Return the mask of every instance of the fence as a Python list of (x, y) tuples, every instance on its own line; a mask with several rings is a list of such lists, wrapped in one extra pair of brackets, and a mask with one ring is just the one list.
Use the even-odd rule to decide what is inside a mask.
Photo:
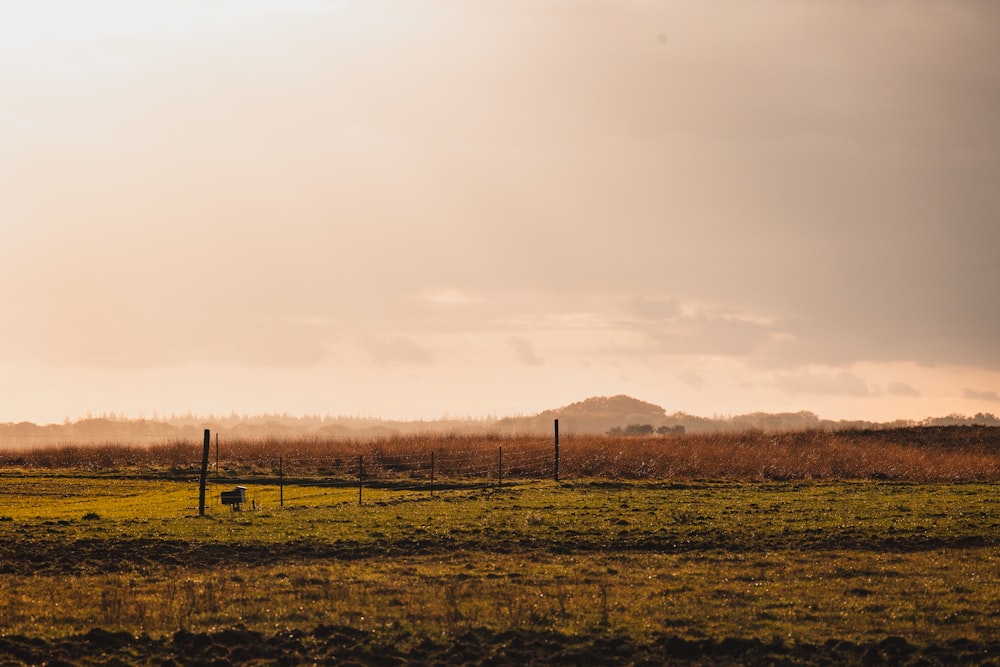
[[(16, 479), (20, 469), (73, 469), (126, 480), (157, 479), (189, 484), (203, 513), (206, 503), (216, 503), (225, 485), (246, 485), (272, 506), (300, 501), (307, 493), (319, 503), (332, 496), (328, 489), (336, 489), (341, 502), (349, 496), (342, 490), (357, 488), (363, 501), (365, 488), (382, 493), (436, 493), (462, 489), (486, 488), (549, 478), (571, 480), (585, 478), (645, 480), (785, 480), (864, 479), (918, 481), (1000, 481), (1000, 427), (926, 427), (888, 431), (801, 431), (782, 433), (762, 432), (646, 436), (570, 434), (560, 452), (557, 421), (555, 438), (526, 434), (475, 433), (465, 434), (431, 433), (393, 435), (359, 440), (314, 436), (264, 439), (245, 437), (232, 433), (210, 434), (202, 444), (189, 438), (148, 445), (103, 437), (90, 444), (49, 442), (45, 447), (0, 450), (0, 471), (11, 494), (15, 488), (6, 481)], [(212, 483), (211, 496), (201, 490)]]
[(224, 459), (220, 458), (218, 437), (215, 441), (214, 470), (211, 470), (212, 456), (210, 432), (206, 429), (198, 512), (204, 513), (205, 484), (278, 485), (280, 506), (284, 506), (286, 488), (335, 488), (358, 487), (358, 502), (363, 502), (365, 488), (409, 492), (425, 492), (431, 496), (443, 491), (494, 487), (501, 488), (507, 483), (544, 479), (559, 480), (559, 457), (558, 424), (556, 420), (554, 441), (540, 438), (505, 446), (417, 451), (385, 451), (376, 446), (364, 453), (349, 456), (340, 451), (324, 455), (278, 454), (261, 457), (258, 453), (242, 457), (238, 452), (228, 452)]

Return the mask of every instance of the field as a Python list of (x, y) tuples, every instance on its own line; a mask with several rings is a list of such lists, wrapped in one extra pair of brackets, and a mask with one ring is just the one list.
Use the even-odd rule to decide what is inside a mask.
[[(1000, 435), (991, 429), (920, 430), (910, 434), (748, 436), (737, 438), (568, 439), (562, 446), (560, 481), (533, 453), (536, 442), (489, 438), (359, 443), (242, 443), (225, 454), (219, 477), (210, 476), (207, 515), (198, 516), (197, 472), (189, 465), (198, 444), (133, 451), (121, 445), (11, 453), (0, 475), (0, 664), (103, 664), (354, 663), (771, 664), (1000, 664), (1000, 466)], [(487, 462), (501, 446), (510, 467), (501, 487), (492, 477), (496, 471), (455, 453), (480, 451)], [(423, 475), (426, 449), (467, 467), (440, 473), (433, 488)], [(254, 504), (236, 513), (218, 503), (219, 492), (244, 483)], [(368, 460), (362, 503), (351, 466), (354, 455)], [(282, 487), (274, 474), (274, 452), (282, 454)], [(848, 463), (868, 474), (843, 474)]]

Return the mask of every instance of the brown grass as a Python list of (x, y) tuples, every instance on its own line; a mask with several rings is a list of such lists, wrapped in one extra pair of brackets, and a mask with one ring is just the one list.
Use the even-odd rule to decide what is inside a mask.
[[(702, 435), (634, 437), (598, 435), (562, 436), (559, 473), (561, 478), (591, 477), (621, 479), (731, 479), (735, 480), (882, 479), (921, 481), (1000, 481), (1000, 427), (958, 426), (865, 431), (809, 431), (774, 433), (755, 431)], [(544, 477), (553, 475), (553, 441), (539, 436), (426, 434), (397, 436), (368, 440), (301, 438), (259, 440), (226, 438), (219, 445), (220, 469), (274, 473), (280, 463), (286, 475), (356, 476), (363, 456), (364, 474), (370, 478), (424, 478), (430, 474), (432, 451), (437, 476), (493, 478), (498, 474), (502, 449), (504, 476)], [(137, 469), (188, 471), (200, 465), (202, 446), (201, 442), (176, 442), (163, 445), (135, 445), (124, 443), (98, 443), (87, 445), (62, 445), (0, 452), (0, 466), (11, 468), (110, 470)], [(216, 449), (213, 438), (210, 459), (214, 468)]]
[(576, 456), (565, 457), (574, 475), (637, 479), (641, 478), (718, 479), (750, 480), (761, 479), (887, 479), (921, 481), (1000, 480), (1000, 430), (977, 429), (990, 437), (968, 440), (964, 434), (944, 429), (934, 429), (940, 431), (938, 439), (902, 438), (897, 433), (856, 431), (838, 432), (812, 431), (774, 434), (754, 431), (740, 434), (696, 435), (670, 439), (640, 438), (623, 447), (614, 442), (594, 443)]

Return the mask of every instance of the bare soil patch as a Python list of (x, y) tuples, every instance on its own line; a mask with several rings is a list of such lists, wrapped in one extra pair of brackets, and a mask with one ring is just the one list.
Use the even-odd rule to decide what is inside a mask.
[(917, 646), (898, 636), (862, 643), (834, 640), (819, 644), (787, 644), (777, 639), (766, 642), (756, 638), (688, 639), (671, 635), (657, 635), (644, 641), (618, 634), (570, 636), (555, 632), (471, 630), (451, 639), (441, 640), (407, 634), (374, 633), (342, 626), (318, 625), (310, 631), (292, 630), (267, 635), (238, 626), (208, 633), (178, 632), (160, 639), (94, 628), (87, 633), (49, 641), (20, 635), (0, 637), (0, 658), (7, 664), (89, 665), (106, 664), (152, 665), (295, 664), (312, 663), (358, 665), (450, 664), (455, 665), (536, 664), (571, 665), (642, 665), (665, 664), (688, 665), (897, 665), (994, 664), (1000, 649), (1000, 642), (951, 641)]
[(646, 552), (669, 553), (707, 552), (764, 552), (789, 549), (870, 551), (884, 553), (903, 553), (950, 548), (967, 548), (1000, 545), (1000, 534), (956, 537), (928, 536), (872, 537), (866, 534), (845, 532), (833, 535), (818, 535), (795, 539), (755, 539), (749, 542), (745, 537), (723, 533), (678, 539), (669, 535), (624, 537), (603, 541), (570, 537), (561, 540), (553, 539), (541, 544), (534, 538), (484, 543), (438, 536), (432, 539), (412, 539), (361, 544), (348, 542), (328, 543), (307, 540), (284, 543), (226, 543), (147, 539), (82, 539), (67, 543), (54, 539), (0, 540), (0, 574), (26, 575), (67, 575), (120, 573), (179, 567), (194, 571), (217, 569), (228, 565), (261, 566), (285, 563), (449, 554), (457, 549), (486, 551), (492, 553), (530, 553), (541, 550), (552, 554), (583, 554), (597, 552)]

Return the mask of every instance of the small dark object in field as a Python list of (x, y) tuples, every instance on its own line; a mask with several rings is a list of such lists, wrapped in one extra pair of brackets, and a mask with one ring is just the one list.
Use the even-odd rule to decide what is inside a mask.
[(221, 500), (222, 504), (231, 506), (234, 511), (240, 511), (242, 504), (247, 502), (245, 486), (236, 486), (232, 491), (223, 491), (221, 494)]
[(90, 521), (91, 520), (98, 520), (101, 518), (99, 514), (95, 512), (89, 512), (84, 514), (82, 518), (84, 520)]

